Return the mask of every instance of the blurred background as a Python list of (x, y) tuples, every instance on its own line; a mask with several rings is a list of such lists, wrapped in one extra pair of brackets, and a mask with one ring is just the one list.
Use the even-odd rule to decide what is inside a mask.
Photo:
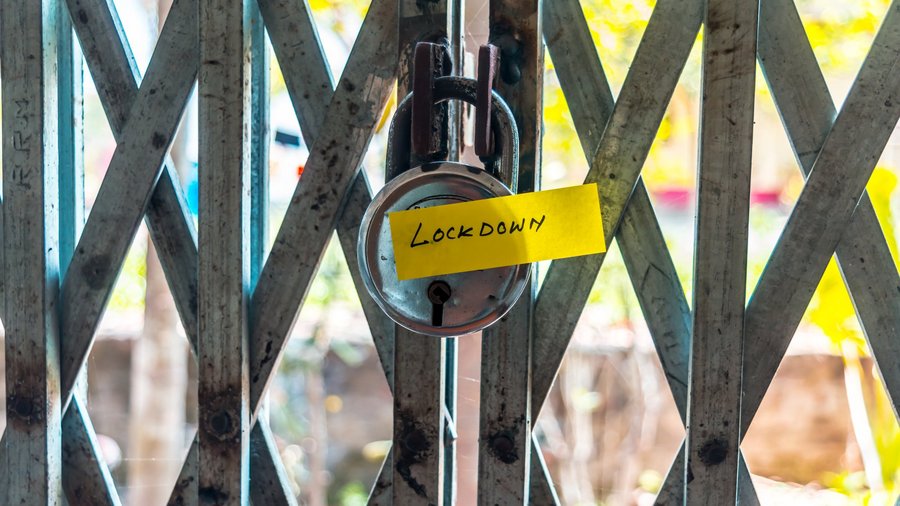
[[(900, 430), (856, 319), (854, 309), (834, 261), (825, 274), (787, 355), (742, 446), (763, 504), (891, 505), (900, 493)], [(534, 426), (564, 505), (650, 505), (685, 434), (619, 253), (614, 244), (598, 278), (548, 402)], [(340, 248), (330, 247), (295, 326), (268, 400), (271, 423), (294, 492), (302, 505), (363, 505), (391, 441), (391, 399)], [(142, 229), (132, 246), (88, 362), (89, 411), (121, 495), (128, 506), (165, 504), (197, 426), (196, 373), (178, 317), (155, 253)], [(681, 280), (690, 300), (700, 73), (699, 37), (642, 172)], [(804, 183), (761, 73), (757, 81), (748, 290), (752, 290)], [(795, 0), (836, 104), (841, 104), (888, 6), (888, 0)], [(270, 221), (273, 238), (308, 156), (275, 56), (271, 56)], [(614, 93), (618, 93), (655, 3), (651, 0), (582, 0), (584, 11)], [(543, 188), (580, 184), (588, 169), (551, 61), (547, 54), (544, 99)], [(459, 505), (475, 503), (481, 336), (459, 338)], [(363, 0), (309, 0), (333, 74), (339, 77), (368, 6)], [(90, 207), (116, 146), (92, 81), (86, 71), (84, 96), (86, 199)], [(140, 68), (145, 68), (172, 0), (114, 0)], [(900, 168), (900, 136), (896, 130), (867, 188), (896, 261), (897, 173)], [(195, 97), (187, 108), (172, 154), (195, 214), (197, 206), (197, 130)], [(472, 52), (487, 39), (487, 1), (466, 0), (466, 47)], [(384, 147), (392, 100), (364, 161), (376, 191), (383, 181)], [(474, 56), (469, 53), (463, 70), (474, 76)]]

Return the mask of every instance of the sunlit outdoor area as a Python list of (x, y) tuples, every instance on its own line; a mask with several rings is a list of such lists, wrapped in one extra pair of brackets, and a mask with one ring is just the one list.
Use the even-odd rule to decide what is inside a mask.
[[(741, 447), (762, 505), (893, 505), (900, 495), (900, 429), (837, 263), (832, 260)], [(546, 403), (534, 417), (534, 429), (562, 505), (651, 506), (684, 437), (685, 431), (618, 246), (613, 242)], [(269, 420), (293, 495), (305, 506), (364, 506), (392, 442), (392, 396), (336, 234), (295, 322), (261, 415)], [(124, 504), (141, 506), (166, 503), (197, 428), (197, 369), (158, 257), (143, 225), (130, 249), (92, 349), (82, 391), (102, 449)], [(687, 299), (691, 301), (701, 78), (701, 30), (641, 173)], [(762, 69), (757, 71), (747, 290), (749, 299), (805, 181)], [(889, 0), (794, 0), (836, 106), (840, 108), (888, 8)], [(269, 243), (274, 240), (298, 181), (301, 186), (309, 147), (275, 54), (269, 50)], [(582, 184), (593, 154), (579, 137), (549, 50), (545, 57), (541, 185), (544, 190)], [(619, 93), (656, 2), (652, 0), (582, 0), (582, 7), (614, 98)], [(481, 356), (481, 334), (458, 337), (457, 413), (457, 505), (476, 504)], [(369, 6), (364, 0), (308, 0), (335, 82), (341, 74)], [(84, 136), (85, 198), (89, 210), (117, 145), (89, 72), (84, 72)], [(899, 263), (897, 227), (900, 222), (900, 133), (896, 129), (866, 188), (895, 261)], [(114, 0), (138, 67), (144, 71), (173, 0)], [(191, 98), (170, 153), (195, 220), (199, 210), (197, 98)], [(488, 40), (487, 1), (465, 0), (465, 75), (474, 78), (477, 48)], [(376, 192), (382, 184), (389, 124), (398, 100), (389, 101), (363, 163)], [(474, 164), (472, 111), (463, 111), (464, 160)], [(538, 266), (538, 280), (547, 271), (544, 262)]]

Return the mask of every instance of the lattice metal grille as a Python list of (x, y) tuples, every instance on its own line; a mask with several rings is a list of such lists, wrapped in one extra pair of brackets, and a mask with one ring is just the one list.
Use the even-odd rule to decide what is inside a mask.
[[(337, 230), (395, 403), (394, 444), (371, 494), (370, 504), (453, 504), (454, 500), (455, 343), (423, 339), (394, 327), (366, 294), (357, 270), (356, 240), (359, 221), (372, 196), (361, 160), (394, 87), (408, 91), (410, 50), (417, 41), (447, 39), (460, 62), (460, 1), (373, 0), (342, 77), (334, 85), (307, 4), (301, 0), (175, 0), (145, 76), (140, 76), (112, 2), (104, 0), (3, 1), (0, 49), (3, 77), (3, 236), (8, 420), (2, 446), (6, 504), (58, 503), (62, 488), (69, 504), (119, 504), (82, 399), (73, 394), (118, 272), (141, 219), (147, 222), (199, 367), (201, 422), (169, 504), (293, 504), (266, 418), (259, 413), (297, 313), (333, 231)], [(616, 237), (682, 419), (691, 427), (657, 501), (661, 504), (696, 504), (759, 503), (738, 449), (831, 255), (835, 253), (893, 404), (900, 393), (900, 278), (864, 187), (900, 115), (900, 3), (894, 1), (839, 114), (836, 109), (791, 0), (659, 0), (618, 97), (614, 100), (577, 0), (490, 1), (491, 40), (501, 47), (508, 68), (499, 87), (517, 117), (521, 136), (520, 192), (538, 189), (540, 158), (543, 39), (550, 50), (590, 167), (586, 182), (599, 182), (607, 244)], [(534, 285), (512, 314), (484, 337), (479, 458), (480, 504), (558, 503), (530, 424), (540, 411), (605, 255), (553, 261), (539, 292)], [(679, 283), (640, 172), (704, 18), (704, 71), (698, 227), (693, 314)], [(754, 77), (758, 59), (807, 182), (748, 305), (744, 304)], [(264, 26), (280, 64), (311, 156), (272, 248), (265, 252), (267, 78)], [(73, 27), (118, 144), (89, 218), (81, 228), (77, 123), (72, 116), (81, 70), (71, 66)], [(201, 212), (198, 237), (167, 151), (199, 75)]]

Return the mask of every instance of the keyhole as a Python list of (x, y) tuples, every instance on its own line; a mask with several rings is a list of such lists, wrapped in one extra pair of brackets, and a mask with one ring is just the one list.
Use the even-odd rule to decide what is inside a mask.
[(436, 327), (442, 326), (443, 318), (443, 305), (450, 299), (451, 293), (450, 287), (445, 281), (438, 280), (431, 283), (427, 290), (427, 295), (432, 304), (432, 325)]

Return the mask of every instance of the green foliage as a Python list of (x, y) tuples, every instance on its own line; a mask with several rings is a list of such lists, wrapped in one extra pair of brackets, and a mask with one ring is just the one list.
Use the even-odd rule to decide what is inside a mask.
[(824, 0), (796, 0), (797, 8), (803, 18), (805, 30), (819, 62), (826, 74), (852, 74), (856, 72), (868, 51), (873, 37), (881, 22), (889, 4), (889, 0), (857, 0), (846, 2), (839, 2)]
[(368, 493), (363, 484), (356, 482), (351, 482), (340, 489), (337, 494), (338, 504), (342, 506), (366, 506), (368, 498)]
[(357, 298), (355, 290), (347, 263), (340, 249), (338, 240), (335, 234), (325, 251), (317, 274), (310, 287), (305, 304), (310, 304), (316, 306), (324, 306), (336, 302), (356, 302)]
[(134, 241), (127, 255), (111, 295), (108, 309), (113, 312), (122, 311), (133, 311), (143, 308), (146, 290), (146, 242), (139, 238)]

